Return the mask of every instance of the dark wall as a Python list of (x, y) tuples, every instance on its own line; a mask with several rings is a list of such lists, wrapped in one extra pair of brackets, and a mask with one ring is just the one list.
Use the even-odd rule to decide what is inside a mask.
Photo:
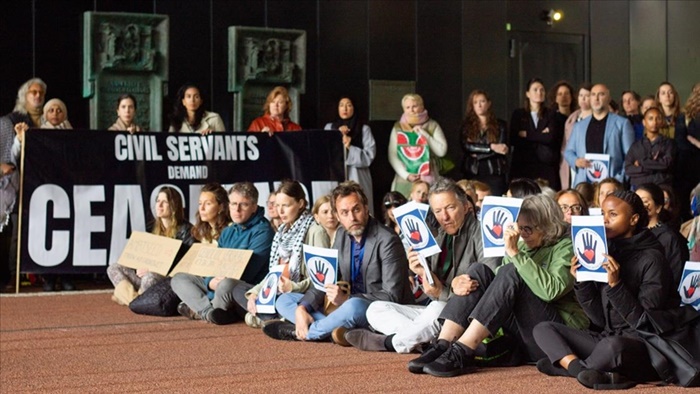
[[(513, 109), (507, 103), (514, 86), (509, 81), (509, 36), (516, 32), (559, 35), (580, 35), (586, 39), (586, 78), (608, 83), (616, 97), (631, 85), (639, 84), (640, 93), (645, 93), (665, 78), (677, 79), (685, 85), (697, 78), (698, 48), (695, 44), (699, 25), (691, 17), (699, 12), (700, 2), (654, 0), (642, 2), (623, 0), (606, 1), (426, 0), (294, 0), (196, 0), (17, 0), (5, 3), (0, 18), (0, 74), (0, 112), (7, 113), (13, 108), (17, 86), (35, 74), (48, 83), (48, 98), (60, 97), (67, 103), (70, 121), (77, 127), (88, 126), (88, 99), (82, 98), (82, 14), (86, 11), (151, 13), (166, 14), (170, 17), (169, 92), (171, 97), (182, 83), (192, 81), (202, 86), (207, 108), (220, 113), (229, 127), (232, 121), (232, 96), (227, 90), (228, 56), (228, 28), (233, 25), (301, 29), (307, 31), (306, 89), (300, 101), (300, 122), (304, 128), (319, 128), (335, 117), (338, 95), (348, 94), (354, 97), (360, 115), (368, 116), (369, 79), (414, 80), (431, 116), (439, 121), (448, 136), (450, 154), (457, 162), (461, 154), (458, 131), (464, 111), (464, 100), (471, 89), (482, 88), (490, 93), (498, 116), (508, 120)], [(392, 122), (372, 122), (379, 152), (374, 169), (377, 195), (386, 191), (392, 175), (386, 160), (386, 145)], [(539, 18), (541, 11), (552, 8), (564, 10), (565, 18), (550, 27)], [(684, 101), (691, 86), (677, 86)], [(173, 104), (167, 96), (163, 104), (166, 114)], [(641, 34), (653, 27), (653, 38)], [(400, 103), (396, 103), (396, 117), (401, 115)]]

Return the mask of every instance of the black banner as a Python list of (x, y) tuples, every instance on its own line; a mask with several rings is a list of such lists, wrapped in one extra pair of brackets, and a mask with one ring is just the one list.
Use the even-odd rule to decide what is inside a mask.
[(45, 273), (102, 273), (109, 263), (117, 260), (132, 231), (144, 231), (153, 218), (152, 211), (158, 190), (166, 184), (180, 189), (188, 218), (194, 220), (201, 186), (209, 182), (219, 182), (227, 188), (235, 181), (253, 181), (260, 193), (258, 205), (263, 205), (276, 182), (286, 178), (298, 180), (305, 186), (309, 203), (329, 192), (344, 177), (342, 145), (337, 131), (318, 130), (275, 134), (272, 138), (265, 133), (213, 133), (207, 136), (179, 133), (141, 133), (131, 134), (103, 131), (31, 130), (25, 134), (22, 174), (20, 251), (22, 272)]

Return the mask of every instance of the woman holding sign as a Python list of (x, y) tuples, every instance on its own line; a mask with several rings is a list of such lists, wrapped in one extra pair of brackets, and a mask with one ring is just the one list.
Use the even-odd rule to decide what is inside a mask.
[[(632, 387), (638, 382), (659, 380), (658, 376), (652, 365), (644, 342), (638, 338), (635, 328), (643, 312), (650, 310), (665, 310), (679, 305), (680, 300), (672, 281), (671, 271), (665, 260), (662, 248), (652, 233), (646, 229), (649, 219), (647, 211), (641, 199), (631, 191), (618, 191), (608, 196), (602, 203), (605, 230), (608, 243), (608, 252), (602, 265), (607, 273), (607, 279), (605, 283), (591, 281), (577, 282), (574, 288), (578, 300), (594, 326), (600, 327), (602, 331), (578, 330), (553, 322), (540, 323), (533, 331), (535, 341), (548, 356), (537, 362), (538, 371), (551, 376), (574, 376), (585, 387), (599, 389), (620, 389)], [(582, 255), (573, 257), (570, 272), (575, 278), (580, 267), (579, 258), (596, 259), (595, 254), (589, 256), (584, 248)]]
[[(184, 241), (174, 261), (178, 261), (195, 241), (191, 233), (192, 225), (185, 219), (182, 198), (176, 189), (166, 186), (159, 190), (155, 204), (155, 220), (152, 230), (153, 234)], [(115, 288), (112, 300), (121, 305), (128, 305), (134, 299), (156, 283), (165, 278), (161, 275), (144, 269), (133, 269), (114, 263), (107, 268), (107, 275)]]
[[(269, 263), (270, 268), (279, 265), (285, 265), (285, 268), (279, 280), (279, 291), (284, 293), (293, 292), (303, 293), (308, 289), (311, 283), (308, 277), (303, 254), (303, 244), (327, 248), (331, 245), (328, 234), (321, 225), (316, 224), (312, 215), (308, 212), (305, 192), (300, 182), (289, 180), (284, 180), (275, 192), (277, 210), (282, 222), (272, 242)], [(234, 294), (236, 301), (248, 312), (245, 317), (246, 324), (254, 328), (262, 327), (262, 321), (257, 314), (256, 301), (265, 281), (265, 280), (255, 286), (245, 283), (237, 284)], [(245, 292), (245, 299), (240, 296), (241, 292)]]
[(562, 212), (552, 199), (542, 194), (525, 197), (515, 224), (498, 230), (503, 232), (505, 254), (502, 265), (497, 270), (495, 276), (489, 269), (481, 274), (477, 285), (472, 284), (467, 294), (450, 298), (440, 316), (444, 322), (437, 342), (416, 359), (409, 363), (409, 371), (427, 373), (435, 376), (449, 377), (470, 373), (476, 369), (476, 355), (483, 355), (482, 340), (496, 335), (501, 327), (516, 343), (513, 359), (507, 364), (512, 365), (522, 361), (537, 360), (545, 354), (533, 343), (532, 330), (539, 322), (549, 321), (576, 328), (586, 327), (588, 322), (572, 291), (575, 282), (568, 272), (572, 253), (572, 242)]
[(401, 103), (404, 112), (400, 120), (395, 123), (390, 136), (388, 151), (388, 160), (396, 173), (391, 186), (391, 191), (397, 191), (406, 196), (410, 195), (412, 183), (417, 180), (421, 179), (431, 183), (438, 176), (440, 168), (440, 158), (444, 157), (447, 152), (447, 142), (443, 131), (438, 123), (429, 117), (422, 98), (419, 94), (412, 93), (404, 96)]

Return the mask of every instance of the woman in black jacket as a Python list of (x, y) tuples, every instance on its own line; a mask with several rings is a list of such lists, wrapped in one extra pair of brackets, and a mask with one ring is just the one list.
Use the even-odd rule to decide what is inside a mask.
[(466, 114), (461, 130), (462, 136), (462, 145), (465, 153), (463, 161), (463, 169), (465, 178), (478, 180), (489, 185), (492, 195), (500, 196), (506, 192), (507, 162), (506, 158), (509, 148), (506, 142), (507, 138), (505, 122), (496, 118), (491, 105), (491, 101), (486, 92), (482, 90), (473, 90), (470, 94), (467, 101)]
[[(680, 300), (672, 283), (671, 271), (665, 260), (662, 247), (651, 232), (647, 230), (648, 214), (640, 198), (631, 191), (618, 191), (608, 196), (602, 204), (608, 247), (607, 261), (602, 264), (607, 272), (607, 283), (589, 281), (576, 283), (574, 289), (577, 298), (593, 325), (600, 327), (600, 331), (571, 329), (560, 324), (547, 322), (537, 325), (533, 332), (536, 342), (549, 358), (538, 360), (538, 370), (551, 376), (573, 376), (586, 387), (597, 389), (617, 389), (633, 387), (638, 382), (658, 380), (658, 376), (652, 365), (644, 342), (636, 336), (635, 327), (644, 311), (670, 308), (679, 305)], [(572, 260), (571, 273), (575, 276), (580, 263), (575, 255)]]
[(524, 108), (517, 109), (513, 112), (510, 125), (510, 143), (513, 150), (513, 156), (510, 177), (512, 179), (521, 177), (534, 179), (541, 178), (549, 182), (549, 186), (556, 191), (560, 190), (559, 167), (561, 143), (563, 136), (563, 124), (556, 120), (555, 112), (545, 106), (545, 98), (546, 92), (543, 82), (538, 78), (533, 78), (528, 82), (525, 94), (526, 98)]

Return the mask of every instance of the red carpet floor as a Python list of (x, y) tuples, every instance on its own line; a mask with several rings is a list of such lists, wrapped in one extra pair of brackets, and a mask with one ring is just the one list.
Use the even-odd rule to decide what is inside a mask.
[[(533, 366), (483, 370), (471, 375), (448, 379), (410, 374), (405, 364), (416, 356), (385, 353), (368, 353), (327, 343), (282, 342), (269, 339), (259, 331), (239, 323), (229, 326), (217, 326), (180, 317), (162, 318), (136, 315), (112, 302), (108, 293), (73, 292), (0, 297), (0, 393), (43, 392), (105, 393), (144, 392), (190, 393), (216, 392), (367, 393), (403, 392), (408, 393), (532, 393), (591, 392), (572, 379), (547, 377), (538, 373)], [(694, 392), (687, 389), (641, 385), (630, 391), (634, 393)]]

